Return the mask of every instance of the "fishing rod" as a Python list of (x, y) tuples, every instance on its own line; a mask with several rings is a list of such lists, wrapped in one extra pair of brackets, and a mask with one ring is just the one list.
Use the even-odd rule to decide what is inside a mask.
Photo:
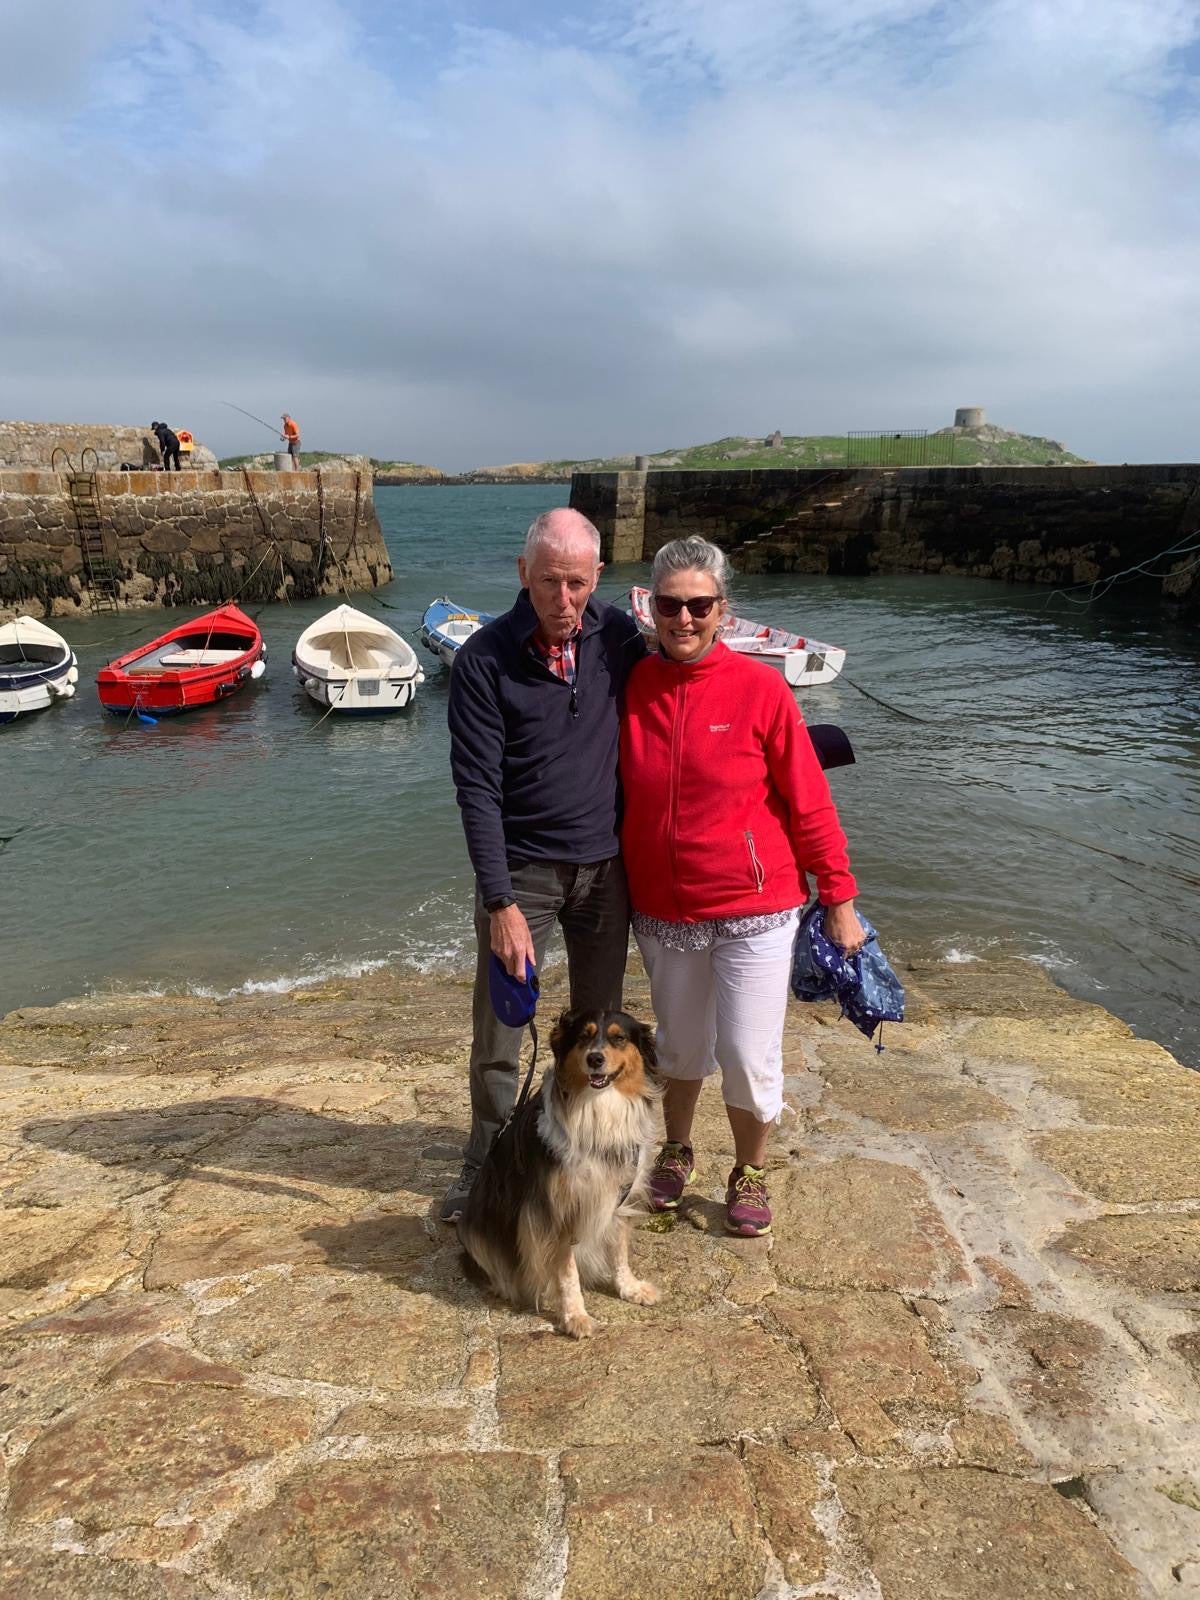
[(274, 425), (234, 404), (227, 401), (221, 401), (220, 403), (224, 404), (266, 427), (274, 434), (278, 437), (280, 432)]

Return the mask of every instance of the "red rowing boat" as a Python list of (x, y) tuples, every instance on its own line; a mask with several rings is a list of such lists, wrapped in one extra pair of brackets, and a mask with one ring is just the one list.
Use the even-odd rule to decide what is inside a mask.
[(157, 715), (172, 714), (225, 699), (252, 678), (260, 677), (265, 669), (265, 651), (261, 633), (255, 622), (231, 603), (185, 623), (107, 664), (97, 676), (99, 697), (104, 708), (119, 715), (136, 711)]

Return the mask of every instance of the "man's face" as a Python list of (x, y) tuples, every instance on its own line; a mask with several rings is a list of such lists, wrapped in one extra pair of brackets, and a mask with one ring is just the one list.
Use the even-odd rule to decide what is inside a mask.
[(580, 624), (587, 602), (596, 587), (603, 564), (596, 561), (591, 541), (585, 537), (543, 541), (537, 546), (531, 559), (518, 558), (518, 569), (522, 585), (528, 588), (532, 604), (539, 620), (539, 632), (548, 643), (558, 644), (569, 637)]

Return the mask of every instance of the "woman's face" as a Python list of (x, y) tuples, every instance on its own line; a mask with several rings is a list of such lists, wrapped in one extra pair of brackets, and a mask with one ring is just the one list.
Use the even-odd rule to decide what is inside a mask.
[[(717, 586), (711, 574), (690, 569), (666, 575), (658, 582), (652, 601), (658, 640), (663, 653), (674, 661), (685, 663), (697, 662), (711, 649), (721, 625), (726, 609), (726, 602), (717, 597)], [(663, 601), (714, 600), (706, 617), (695, 616), (686, 605), (676, 616), (667, 616), (659, 603)]]

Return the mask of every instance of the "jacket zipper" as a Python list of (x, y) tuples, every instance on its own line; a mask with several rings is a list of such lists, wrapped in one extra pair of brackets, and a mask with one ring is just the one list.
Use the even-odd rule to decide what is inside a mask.
[(744, 836), (747, 842), (752, 867), (756, 884), (756, 892), (761, 894), (764, 888), (765, 874), (756, 852), (754, 837), (752, 831), (746, 830)]
[(687, 688), (681, 683), (676, 692), (672, 721), (670, 755), (670, 774), (667, 815), (672, 822), (669, 844), (673, 884), (677, 884), (679, 880), (677, 819), (678, 813), (679, 773), (683, 745), (682, 728)]
[(546, 663), (540, 660), (534, 663), (545, 679), (555, 684), (568, 689), (570, 694), (569, 709), (573, 719), (578, 719), (579, 715), (578, 705), (577, 684), (579, 661), (577, 644), (576, 669), (576, 682), (569, 683), (552, 671)]

